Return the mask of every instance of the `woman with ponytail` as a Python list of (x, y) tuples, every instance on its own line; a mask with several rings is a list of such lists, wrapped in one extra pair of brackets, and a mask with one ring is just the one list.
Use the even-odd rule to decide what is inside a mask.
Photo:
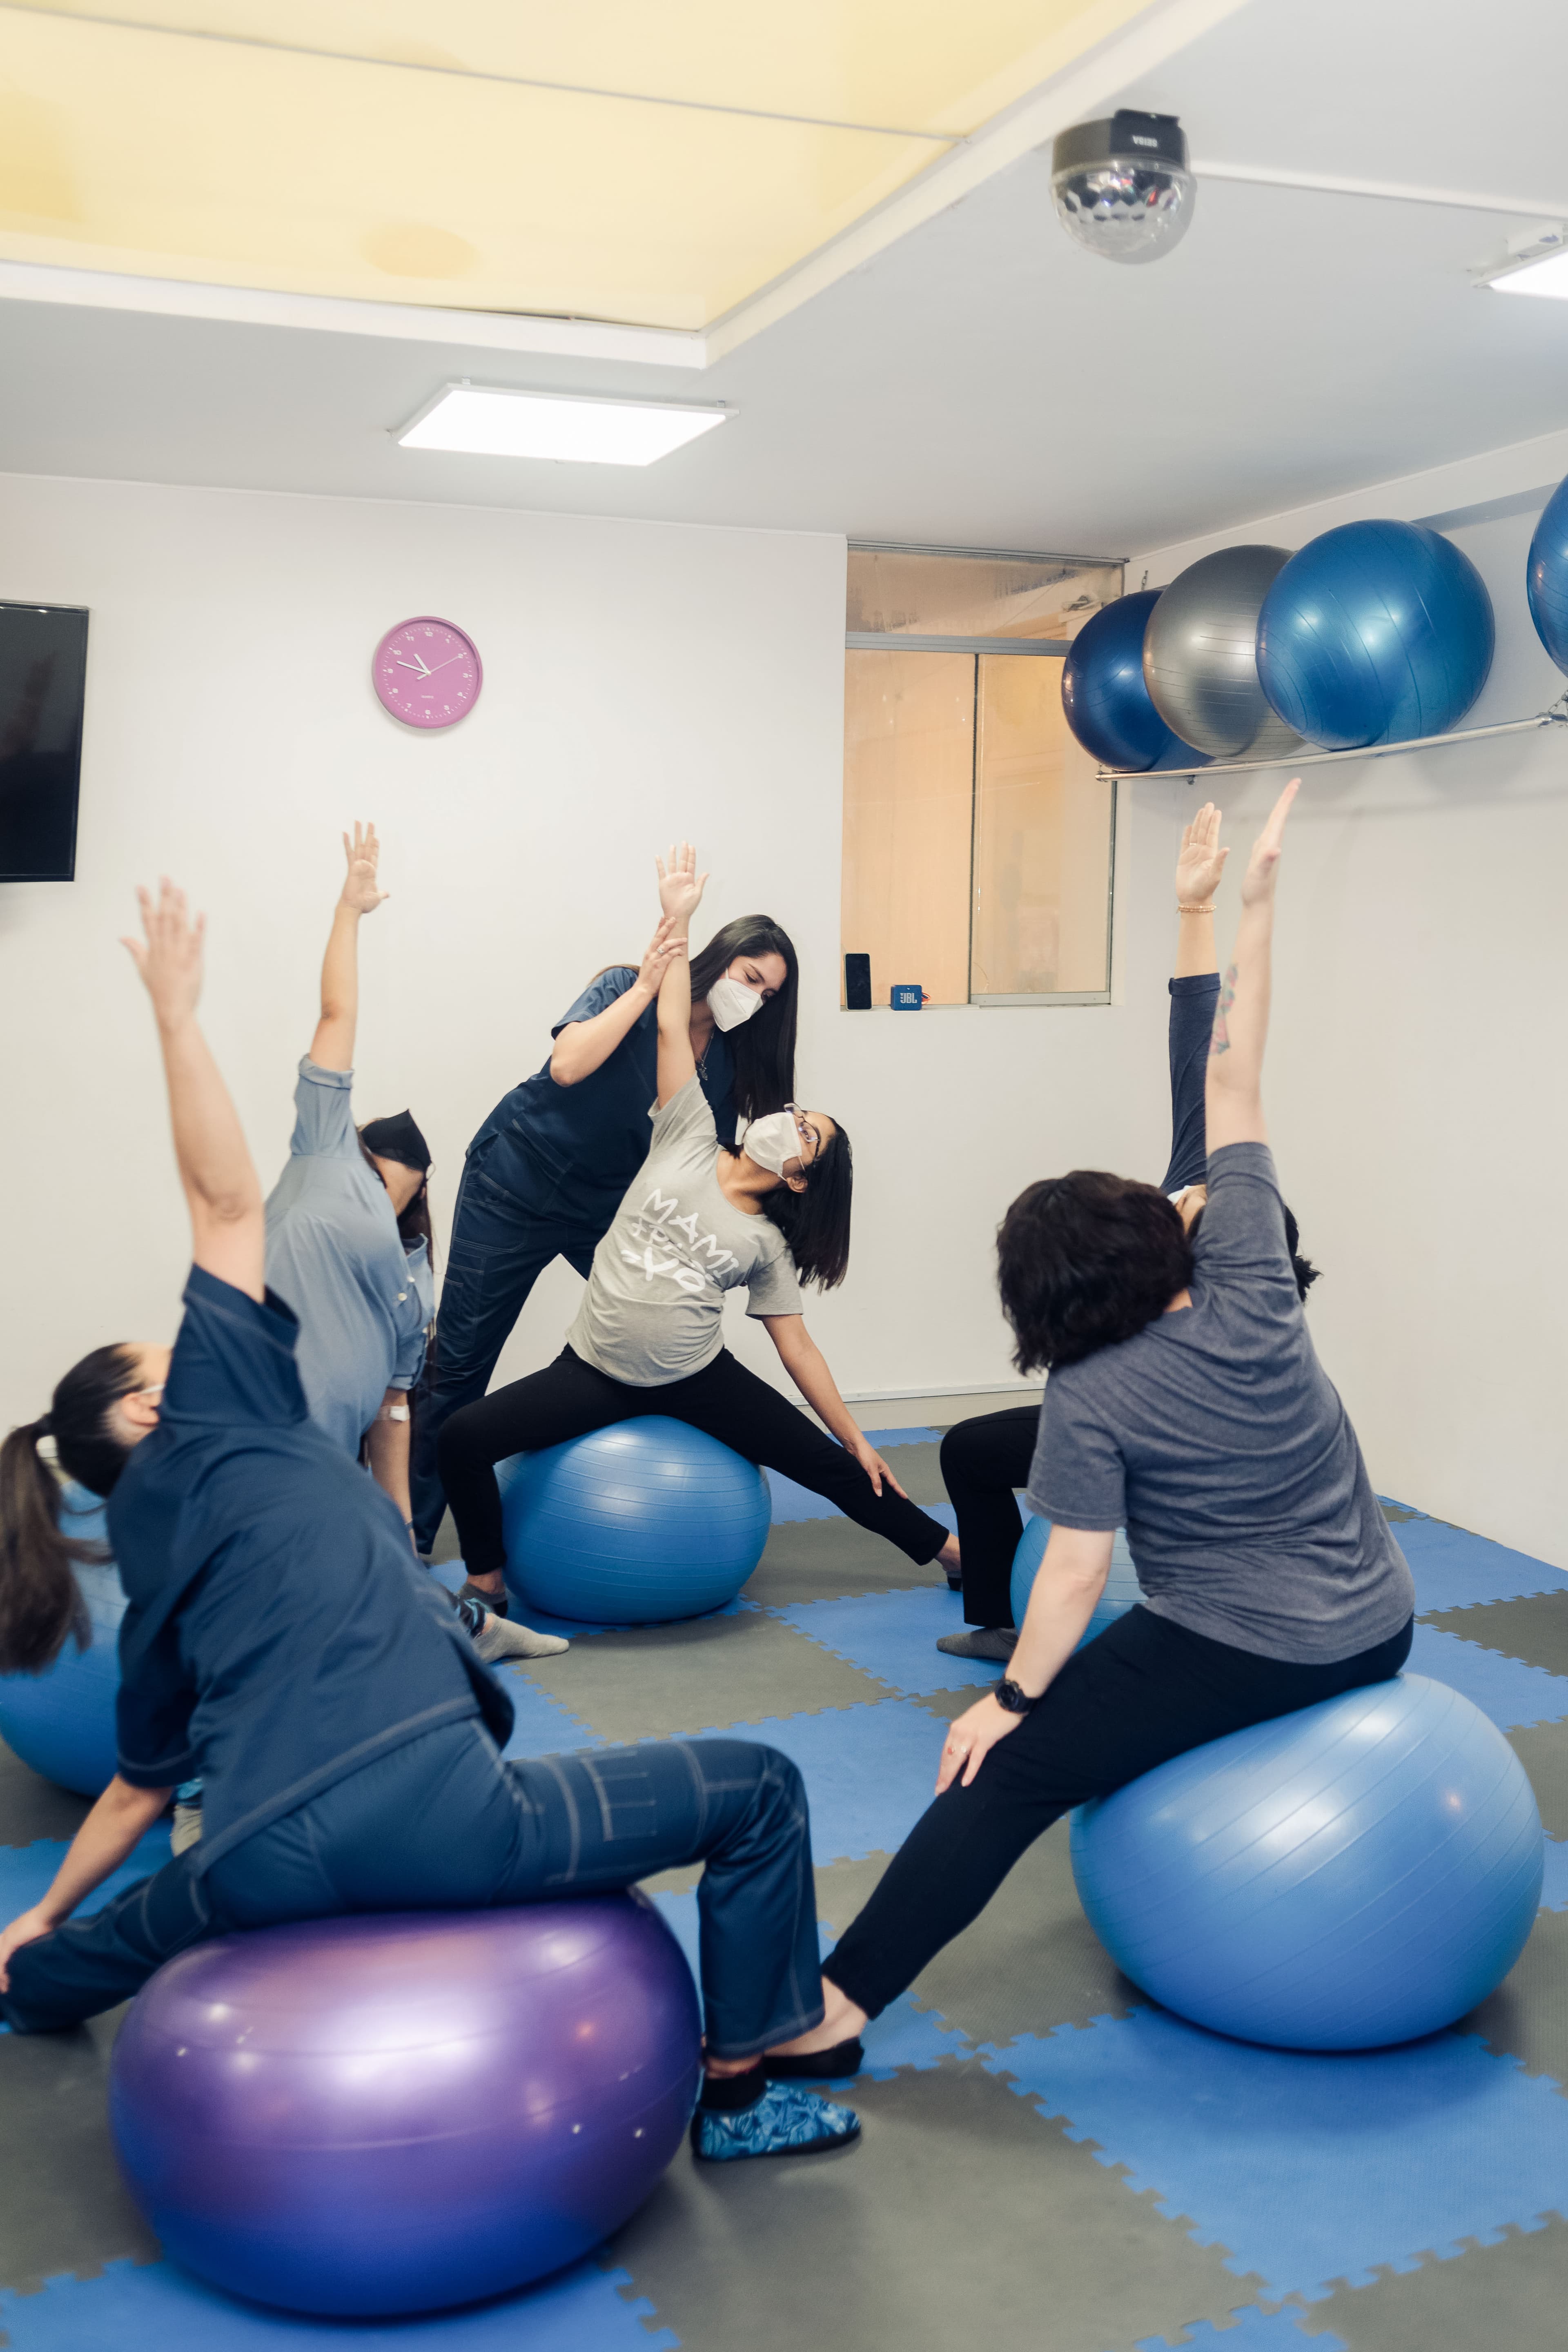
[[(67, 1376), (45, 1421), (14, 1433), (5, 1452), (0, 1567), (13, 1663), (47, 1664), (72, 1622), (71, 1578), (37, 1446), (51, 1432), (63, 1465), (108, 1497), (109, 1536), (127, 1592), (117, 1708), (119, 1770), (83, 1823), (45, 1897), (0, 1931), (0, 2019), (18, 2033), (64, 2030), (127, 1999), (177, 1952), (221, 1934), (354, 1912), (473, 1909), (619, 1891), (658, 1871), (699, 1863), (707, 2037), (694, 2150), (712, 2161), (844, 2146), (859, 2133), (853, 2113), (771, 2074), (767, 2053), (824, 2014), (807, 1807), (798, 1769), (782, 1753), (746, 1739), (678, 1740), (506, 1764), (513, 1706), (413, 1556), (395, 1505), (309, 1414), (296, 1360), (299, 1320), (268, 1286), (262, 1196), (232, 1102), (196, 1021), (203, 932), (167, 882), (155, 904), (142, 893), (144, 940), (128, 941), (154, 1008), (194, 1249), (175, 1347), (107, 1349)], [(82, 1920), (71, 1915), (126, 1860), (182, 1780), (204, 1778), (205, 1829), (199, 1842)]]

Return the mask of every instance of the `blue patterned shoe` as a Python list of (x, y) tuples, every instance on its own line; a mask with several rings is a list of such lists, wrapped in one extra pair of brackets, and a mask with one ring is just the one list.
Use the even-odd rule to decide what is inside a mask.
[(860, 2137), (860, 2121), (851, 2109), (786, 2084), (772, 2084), (751, 2106), (729, 2113), (699, 2108), (691, 2123), (691, 2144), (698, 2158), (714, 2162), (813, 2152), (848, 2145)]

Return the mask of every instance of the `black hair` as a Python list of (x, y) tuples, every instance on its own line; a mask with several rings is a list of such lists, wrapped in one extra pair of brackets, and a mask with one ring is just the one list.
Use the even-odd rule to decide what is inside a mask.
[(769, 917), (761, 914), (738, 918), (722, 927), (690, 961), (690, 986), (693, 1001), (705, 998), (710, 986), (738, 957), (776, 953), (784, 961), (785, 979), (780, 989), (746, 1023), (726, 1034), (735, 1069), (734, 1100), (738, 1113), (749, 1120), (783, 1109), (794, 1097), (798, 987), (798, 959), (789, 936)]
[[(784, 1234), (801, 1281), (826, 1290), (840, 1285), (847, 1275), (849, 1255), (854, 1161), (848, 1136), (840, 1125), (837, 1129), (805, 1170), (805, 1190), (797, 1192), (784, 1181), (761, 1198), (761, 1210)], [(742, 1147), (723, 1146), (734, 1157)]]
[(1131, 1338), (1163, 1313), (1193, 1278), (1192, 1244), (1175, 1206), (1154, 1186), (1100, 1171), (1078, 1171), (1031, 1184), (1011, 1205), (998, 1233), (999, 1281), (1003, 1307), (1016, 1336), (1015, 1361), (1019, 1371), (1055, 1370)]
[(103, 1546), (67, 1537), (60, 1528), (60, 1484), (38, 1453), (40, 1440), (52, 1435), (60, 1469), (100, 1497), (111, 1493), (132, 1449), (114, 1432), (109, 1416), (115, 1402), (138, 1386), (139, 1366), (133, 1349), (122, 1343), (98, 1349), (73, 1367), (55, 1388), (48, 1414), (37, 1422), (14, 1428), (0, 1446), (0, 1673), (41, 1672), (52, 1663), (72, 1633), (81, 1649), (90, 1643), (90, 1625), (73, 1571), (73, 1563), (107, 1559)]
[[(436, 1266), (436, 1246), (428, 1195), (428, 1175), (424, 1173), (419, 1189), (396, 1220), (399, 1234), (406, 1249), (422, 1238), (426, 1243), (430, 1271), (434, 1274)], [(363, 1156), (379, 1180), (384, 1183), (375, 1164), (375, 1156), (364, 1140), (364, 1129), (357, 1131)]]

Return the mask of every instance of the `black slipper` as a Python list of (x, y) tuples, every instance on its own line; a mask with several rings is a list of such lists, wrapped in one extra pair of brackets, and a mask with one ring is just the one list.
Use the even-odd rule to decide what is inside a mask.
[(800, 2081), (810, 2082), (847, 2079), (858, 2074), (864, 2063), (863, 2045), (858, 2038), (851, 2038), (820, 2052), (805, 2054), (764, 2054), (762, 2063), (768, 2081)]

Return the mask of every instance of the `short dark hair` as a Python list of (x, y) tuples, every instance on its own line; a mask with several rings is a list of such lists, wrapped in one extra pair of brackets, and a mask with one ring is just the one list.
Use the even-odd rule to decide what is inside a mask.
[[(847, 1131), (836, 1123), (836, 1130), (805, 1171), (805, 1191), (797, 1192), (783, 1182), (761, 1198), (761, 1210), (784, 1234), (801, 1281), (826, 1290), (839, 1285), (847, 1275), (849, 1255), (853, 1180), (852, 1150)], [(741, 1147), (724, 1146), (733, 1157)]]
[(1015, 1361), (1019, 1371), (1055, 1370), (1132, 1337), (1163, 1313), (1194, 1276), (1193, 1248), (1175, 1206), (1154, 1186), (1101, 1171), (1079, 1171), (1031, 1184), (1011, 1205), (998, 1233), (999, 1281), (1003, 1307), (1016, 1336)]

